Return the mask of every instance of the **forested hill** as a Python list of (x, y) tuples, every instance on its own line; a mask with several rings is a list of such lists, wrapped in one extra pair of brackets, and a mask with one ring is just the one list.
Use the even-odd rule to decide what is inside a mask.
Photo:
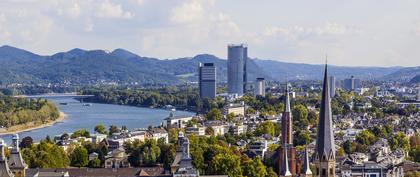
[[(189, 57), (174, 59), (160, 59), (141, 56), (122, 49), (117, 49), (111, 52), (100, 50), (92, 50), (74, 49), (66, 52), (62, 52), (49, 56), (41, 56), (28, 51), (9, 46), (2, 46), (0, 49), (0, 85), (7, 85), (19, 83), (28, 84), (41, 84), (58, 83), (62, 85), (88, 85), (106, 83), (154, 85), (152, 84), (165, 85), (169, 85), (185, 83), (186, 81), (197, 82), (197, 67), (199, 62), (214, 62), (217, 68), (217, 76), (219, 82), (226, 82), (227, 74), (226, 60), (217, 57), (213, 55), (205, 54), (198, 55), (194, 57)], [(313, 65), (281, 62), (272, 60), (250, 59), (247, 66), (249, 73), (249, 80), (252, 81), (257, 77), (264, 77), (268, 80), (284, 80), (286, 75), (291, 79), (300, 79), (305, 80), (322, 79), (322, 65)], [(353, 75), (363, 79), (377, 79), (396, 72), (403, 68), (395, 67), (388, 68), (378, 67), (346, 67), (330, 66), (331, 74), (340, 79)]]
[(0, 95), (0, 127), (8, 128), (13, 126), (20, 125), (29, 125), (27, 124), (38, 125), (43, 124), (58, 119), (60, 115), (59, 111), (56, 106), (52, 103), (46, 100), (30, 100), (26, 98), (18, 98), (7, 96)]

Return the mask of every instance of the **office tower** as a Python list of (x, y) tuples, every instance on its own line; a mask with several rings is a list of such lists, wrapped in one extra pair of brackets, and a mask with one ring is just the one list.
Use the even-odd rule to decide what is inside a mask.
[(228, 71), (228, 93), (233, 94), (243, 95), (245, 91), (246, 87), (247, 78), (246, 65), (248, 56), (247, 55), (247, 46), (243, 44), (239, 44), (241, 45), (229, 45), (228, 48), (228, 59), (227, 63)]
[(335, 78), (334, 76), (330, 76), (329, 79), (330, 79), (329, 83), (330, 81), (330, 89), (329, 87), (330, 91), (330, 96), (331, 98), (335, 96), (336, 82)]
[(294, 176), (296, 175), (297, 168), (296, 161), (296, 149), (293, 145), (293, 135), (292, 124), (293, 124), (292, 120), (292, 116), (289, 95), (288, 89), (286, 86), (285, 99), (285, 107), (281, 120), (282, 133), (281, 144), (279, 149), (280, 153), (279, 152), (280, 156), (279, 167), (280, 167), (279, 171), (280, 176), (286, 176), (290, 174)]
[(417, 90), (417, 101), (420, 101), (420, 86)]
[(355, 87), (355, 80), (354, 76), (351, 76), (351, 78), (345, 79), (344, 82), (344, 89), (348, 91), (354, 91)]
[(203, 98), (215, 98), (216, 94), (216, 68), (213, 63), (203, 63), (205, 64), (200, 63), (199, 66), (199, 87), (200, 97)]
[(354, 89), (358, 89), (362, 88), (361, 85), (361, 80), (359, 79), (354, 79)]
[(315, 152), (315, 157), (314, 161), (316, 168), (315, 176), (322, 177), (335, 177), (335, 145), (333, 131), (331, 106), (329, 90), (329, 86), (327, 65), (325, 65), (324, 81), (323, 85), (321, 105), (320, 113), (319, 118), (319, 122), (317, 136)]
[(258, 78), (256, 79), (255, 88), (255, 95), (265, 96), (265, 82), (264, 78)]

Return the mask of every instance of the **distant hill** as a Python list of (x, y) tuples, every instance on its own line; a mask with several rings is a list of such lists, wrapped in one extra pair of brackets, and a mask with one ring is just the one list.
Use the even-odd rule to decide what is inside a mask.
[[(289, 63), (271, 60), (255, 60), (255, 61), (266, 73), (270, 73), (270, 76), (275, 78), (278, 80), (283, 80), (287, 77), (291, 79), (312, 80), (321, 80), (323, 76), (324, 65), (303, 64), (297, 63)], [(388, 74), (390, 74), (400, 69), (400, 67), (349, 67), (329, 65), (329, 74), (334, 76), (338, 79), (342, 79), (347, 78), (354, 76), (361, 79), (367, 80), (371, 80), (380, 78)]]
[(416, 66), (418, 67), (410, 67), (402, 68), (392, 73), (388, 74), (381, 78), (381, 79), (386, 80), (396, 80), (405, 81), (409, 81), (414, 77), (417, 75), (420, 75), (420, 66)]
[[(121, 84), (131, 84), (135, 82), (142, 84), (149, 84), (170, 85), (184, 83), (187, 81), (193, 82), (197, 82), (197, 69), (199, 62), (213, 62), (217, 68), (217, 77), (220, 82), (226, 82), (227, 78), (227, 64), (226, 60), (207, 54), (201, 54), (193, 57), (189, 57), (174, 59), (160, 59), (141, 56), (123, 49), (117, 49), (111, 52), (107, 52), (103, 50), (85, 50), (76, 48), (66, 52), (62, 52), (49, 56), (41, 56), (28, 51), (9, 46), (2, 46), (0, 49), (0, 84), (5, 85), (15, 83), (40, 84), (55, 83), (76, 85), (80, 85), (115, 82)], [(276, 80), (283, 81), (287, 75), (289, 79), (299, 79), (306, 80), (321, 79), (323, 69), (323, 65), (315, 65), (283, 62), (271, 60), (249, 59), (247, 66), (250, 81), (255, 80), (256, 77), (264, 77), (268, 80)], [(330, 66), (331, 74), (340, 79), (352, 76), (364, 79), (381, 79), (389, 77), (398, 78), (401, 73), (411, 73), (406, 75), (412, 75), (410, 68), (392, 67), (388, 68), (380, 67), (350, 67)]]
[(414, 77), (410, 80), (410, 83), (420, 83), (420, 74)]

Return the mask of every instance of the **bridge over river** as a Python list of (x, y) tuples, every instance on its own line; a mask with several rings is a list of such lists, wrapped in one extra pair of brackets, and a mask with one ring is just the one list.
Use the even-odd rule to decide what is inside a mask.
[(93, 95), (82, 95), (75, 93), (53, 93), (51, 94), (32, 95), (23, 95), (13, 96), (15, 97), (32, 98), (36, 99), (39, 98), (51, 99), (54, 98), (79, 98), (81, 99), (91, 97), (95, 96)]

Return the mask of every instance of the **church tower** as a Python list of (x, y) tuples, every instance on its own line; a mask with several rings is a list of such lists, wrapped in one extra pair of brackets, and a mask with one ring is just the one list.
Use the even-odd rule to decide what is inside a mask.
[(12, 172), (9, 168), (8, 161), (7, 163), (7, 158), (5, 156), (5, 151), (4, 149), (6, 145), (5, 144), (3, 139), (0, 139), (0, 176), (3, 177), (14, 177), (13, 173)]
[(315, 152), (315, 156), (314, 163), (316, 167), (315, 176), (320, 177), (331, 177), (335, 176), (335, 147), (333, 131), (331, 106), (330, 99), (329, 88), (328, 73), (328, 69), (326, 64), (325, 67), (324, 77), (322, 94), (321, 107), (319, 118), (319, 122), (317, 136)]
[(25, 171), (27, 167), (20, 153), (19, 144), (19, 135), (17, 134), (15, 134), (12, 139), (12, 147), (9, 160), (9, 167), (15, 176), (16, 177), (24, 177), (25, 175)]
[[(288, 171), (293, 176), (297, 175), (296, 153), (296, 149), (293, 145), (292, 115), (291, 110), (289, 95), (288, 89), (288, 85), (286, 82), (285, 100), (284, 105), (285, 103), (285, 108), (283, 114), (282, 113), (281, 123), (282, 131), (281, 144), (279, 150), (279, 156), (280, 154), (279, 163), (279, 174), (286, 174)], [(287, 163), (287, 169), (284, 167), (286, 167), (285, 163)]]
[(313, 177), (313, 174), (310, 168), (310, 163), (309, 158), (308, 147), (305, 148), (304, 159), (304, 164), (301, 172), (300, 177)]

